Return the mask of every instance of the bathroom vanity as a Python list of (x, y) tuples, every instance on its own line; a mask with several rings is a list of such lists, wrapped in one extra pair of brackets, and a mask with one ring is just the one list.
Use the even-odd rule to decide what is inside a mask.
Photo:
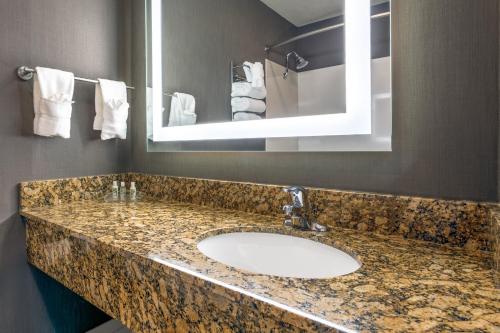
[[(23, 183), (20, 188), (21, 213), (27, 224), (27, 247), (29, 262), (136, 332), (399, 332), (403, 331), (494, 332), (500, 325), (500, 294), (495, 287), (495, 271), (492, 264), (494, 239), (490, 237), (490, 228), (498, 225), (499, 220), (494, 206), (469, 202), (459, 202), (315, 189), (309, 189), (310, 202), (316, 206), (318, 221), (330, 227), (327, 232), (302, 231), (284, 226), (281, 206), (287, 202), (287, 194), (278, 186), (238, 183), (137, 174), (124, 174), (95, 177)], [(210, 237), (233, 232), (261, 232), (295, 236), (332, 246), (349, 254), (362, 265), (355, 272), (331, 278), (315, 279), (288, 278), (253, 273), (227, 266), (207, 257), (197, 249), (199, 242)], [(134, 203), (106, 202), (101, 198), (115, 179), (136, 182), (145, 199)]]
[(500, 0), (0, 0), (0, 273), (0, 333), (96, 333), (114, 323), (131, 332), (199, 333), (398, 332), (500, 332)]

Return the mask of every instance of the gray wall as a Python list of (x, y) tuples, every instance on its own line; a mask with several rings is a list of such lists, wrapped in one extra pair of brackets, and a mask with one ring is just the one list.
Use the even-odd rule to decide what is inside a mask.
[[(498, 0), (393, 0), (392, 14), (393, 64), (393, 151), (385, 153), (147, 153), (144, 108), (139, 102), (145, 92), (139, 91), (134, 117), (133, 168), (138, 171), (175, 175), (284, 184), (299, 184), (332, 188), (427, 196), (431, 197), (478, 200), (496, 200), (497, 194), (498, 87), (498, 23), (499, 17)], [(144, 45), (141, 30), (142, 11), (139, 5), (134, 12), (134, 81), (140, 87), (145, 81), (143, 63)]]
[(32, 135), (33, 110), (32, 103), (32, 83), (19, 82), (15, 74), (15, 68), (21, 64), (47, 66), (73, 71), (81, 76), (125, 79), (129, 61), (129, 43), (124, 38), (129, 27), (124, 20), (129, 16), (124, 0), (0, 0), (0, 189), (0, 289), (0, 332), (79, 332), (94, 325), (107, 317), (70, 292), (28, 265), (26, 261), (24, 225), (18, 215), (18, 182), (28, 180), (109, 173), (126, 170), (130, 149), (129, 143), (116, 141), (100, 142), (98, 132), (92, 131), (94, 92), (93, 85), (77, 83), (75, 89), (71, 136), (68, 140), (36, 137)]

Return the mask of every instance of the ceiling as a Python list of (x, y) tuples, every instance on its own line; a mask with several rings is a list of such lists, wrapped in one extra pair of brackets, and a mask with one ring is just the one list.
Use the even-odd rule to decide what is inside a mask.
[[(265, 4), (280, 15), (296, 26), (299, 27), (343, 14), (345, 0), (260, 0)], [(387, 0), (372, 0), (372, 5), (389, 1)]]

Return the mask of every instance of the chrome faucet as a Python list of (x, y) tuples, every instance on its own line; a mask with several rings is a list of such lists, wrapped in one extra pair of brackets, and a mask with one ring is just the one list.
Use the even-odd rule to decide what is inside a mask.
[(300, 186), (293, 186), (284, 188), (284, 191), (291, 194), (292, 200), (292, 204), (283, 206), (283, 210), (285, 214), (285, 218), (284, 225), (304, 230), (323, 232), (327, 231), (326, 227), (317, 223), (311, 215), (306, 189)]

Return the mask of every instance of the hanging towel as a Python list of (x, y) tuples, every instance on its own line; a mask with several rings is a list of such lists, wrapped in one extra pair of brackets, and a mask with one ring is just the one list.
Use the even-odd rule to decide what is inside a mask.
[(48, 68), (36, 67), (36, 73), (34, 81), (34, 110), (35, 114), (34, 123), (34, 134), (49, 137), (59, 136), (63, 138), (70, 138), (72, 106), (72, 101), (74, 90), (74, 74), (72, 73)]
[(195, 99), (192, 95), (181, 93), (175, 92), (172, 97), (170, 111), (168, 127), (179, 126), (192, 125), (196, 123), (197, 116), (195, 112)]
[(250, 82), (252, 87), (263, 87), (265, 86), (264, 77), (264, 68), (261, 62), (252, 63), (247, 61), (243, 63), (243, 67), (247, 81)]
[(253, 64), (252, 69), (252, 87), (256, 87), (256, 88), (265, 86), (264, 77), (264, 68), (262, 64), (263, 63), (257, 62)]
[(128, 113), (129, 105), (127, 101), (127, 92), (125, 83), (117, 81), (98, 79), (99, 83), (96, 85), (95, 96), (95, 106), (96, 114), (93, 126), (94, 130), (101, 130), (101, 139), (106, 140), (115, 138), (126, 139)]
[(233, 121), (240, 121), (257, 120), (261, 120), (262, 118), (261, 116), (255, 113), (245, 112), (235, 112), (233, 116)]
[(246, 80), (251, 83), (253, 79), (252, 73), (253, 63), (246, 61), (243, 63), (243, 67), (245, 74)]
[(251, 83), (245, 82), (236, 82), (232, 84), (232, 91), (231, 96), (234, 97), (250, 97), (256, 99), (262, 99), (266, 98), (267, 94), (266, 88), (264, 87), (252, 87)]
[(246, 97), (234, 97), (236, 98), (232, 98), (231, 102), (232, 110), (233, 113), (238, 112), (247, 112), (262, 113), (266, 111), (266, 104), (261, 100), (254, 99)]

